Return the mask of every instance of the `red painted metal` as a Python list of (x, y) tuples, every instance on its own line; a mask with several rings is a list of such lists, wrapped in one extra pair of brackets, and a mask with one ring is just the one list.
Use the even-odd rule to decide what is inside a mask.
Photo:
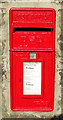
[(45, 50), (49, 51), (53, 51), (54, 50), (54, 46), (53, 33), (52, 31), (17, 31), (19, 32), (14, 32), (13, 35), (13, 50), (17, 50), (30, 51), (47, 51)]
[[(51, 8), (11, 8), (9, 12), (9, 19), (10, 33), (9, 31), (10, 37), (10, 87), (11, 105), (11, 109), (14, 111), (52, 111), (54, 108), (54, 85), (55, 67), (55, 10)], [(41, 62), (41, 95), (23, 95), (23, 76), (24, 78), (23, 69), (23, 62)], [(31, 51), (36, 52), (36, 58), (34, 59), (30, 59), (29, 56), (29, 52)], [(19, 81), (20, 79), (20, 83)]]

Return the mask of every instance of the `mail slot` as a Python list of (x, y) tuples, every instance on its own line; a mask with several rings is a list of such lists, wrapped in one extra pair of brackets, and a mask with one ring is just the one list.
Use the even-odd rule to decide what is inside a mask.
[(52, 111), (54, 108), (54, 86), (55, 68), (55, 10), (51, 8), (11, 8), (9, 12), (9, 27), (10, 45), (10, 93), (11, 109), (14, 111)]

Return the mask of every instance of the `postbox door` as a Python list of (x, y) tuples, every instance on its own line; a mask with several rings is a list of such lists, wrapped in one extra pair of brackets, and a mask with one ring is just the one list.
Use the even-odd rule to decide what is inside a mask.
[[(14, 110), (29, 110), (33, 111), (31, 110), (40, 111), (51, 111), (53, 108), (54, 89), (54, 52), (36, 52), (36, 58), (32, 59), (29, 58), (29, 52), (10, 52), (11, 59), (10, 57), (10, 59), (12, 68), (10, 72), (11, 72), (12, 76), (11, 81), (11, 104), (12, 102), (11, 107), (11, 109)], [(38, 74), (34, 74), (34, 70), (36, 73)], [(35, 88), (33, 87), (35, 84)], [(28, 73), (28, 76), (25, 75), (27, 75)], [(33, 76), (33, 80), (32, 78)], [(13, 96), (12, 94), (13, 92)], [(27, 74), (26, 73), (27, 71)]]

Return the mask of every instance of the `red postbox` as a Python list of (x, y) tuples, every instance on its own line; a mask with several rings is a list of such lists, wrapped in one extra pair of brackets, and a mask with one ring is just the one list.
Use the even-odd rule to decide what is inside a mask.
[(11, 109), (15, 111), (52, 111), (54, 107), (54, 83), (55, 65), (55, 10), (51, 8), (11, 8), (9, 12), (10, 18), (9, 16), (10, 36), (10, 87), (11, 105)]

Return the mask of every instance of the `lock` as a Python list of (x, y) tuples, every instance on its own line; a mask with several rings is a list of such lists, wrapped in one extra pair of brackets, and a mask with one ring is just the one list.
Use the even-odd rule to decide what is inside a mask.
[(21, 79), (19, 79), (19, 82), (21, 82)]
[(43, 112), (52, 111), (54, 108), (54, 88), (55, 70), (55, 10), (51, 8), (11, 8), (9, 12), (9, 22), (10, 48), (10, 93), (11, 103), (10, 103), (12, 111), (45, 111)]

